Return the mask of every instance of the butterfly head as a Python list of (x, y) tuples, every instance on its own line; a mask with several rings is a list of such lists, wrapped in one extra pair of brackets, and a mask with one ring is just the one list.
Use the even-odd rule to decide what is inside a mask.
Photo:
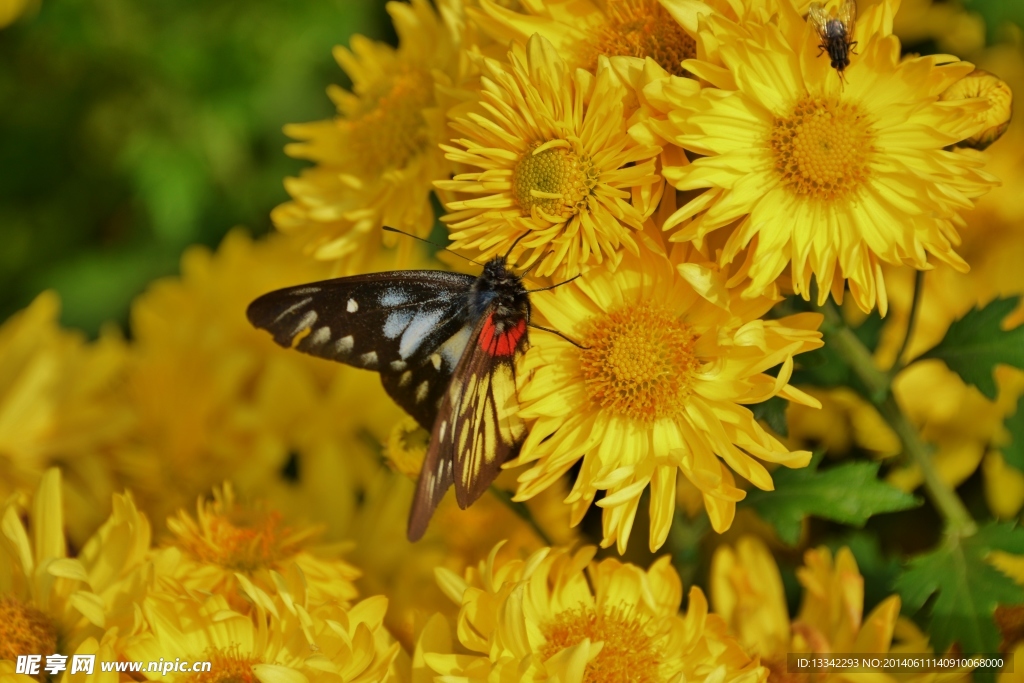
[(482, 273), (472, 288), (470, 299), (470, 305), (473, 317), (479, 317), (491, 311), (497, 319), (529, 316), (529, 299), (521, 277), (508, 268), (505, 258), (499, 256), (488, 261), (485, 265)]

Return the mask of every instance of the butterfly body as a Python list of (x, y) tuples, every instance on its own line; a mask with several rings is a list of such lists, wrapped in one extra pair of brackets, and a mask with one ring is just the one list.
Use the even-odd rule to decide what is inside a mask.
[(479, 277), (441, 271), (395, 271), (341, 278), (277, 290), (254, 300), (247, 312), (251, 324), (272, 333), (277, 344), (316, 356), (379, 372), (385, 391), (431, 435), (410, 518), (409, 539), (418, 540), (445, 491), (454, 483), (458, 503), (464, 509), (483, 494), (500, 471), (502, 464), (516, 454), (526, 432), (516, 413), (515, 362), (528, 346), (527, 327), (531, 311), (528, 294), (519, 277), (507, 268), (504, 257), (490, 260)]

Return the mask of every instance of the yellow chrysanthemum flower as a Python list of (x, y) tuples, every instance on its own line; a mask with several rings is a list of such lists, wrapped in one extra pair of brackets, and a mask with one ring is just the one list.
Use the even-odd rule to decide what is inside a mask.
[(64, 495), (68, 508), (68, 533), (76, 544), (82, 543), (102, 521), (109, 508), (115, 486), (115, 476), (110, 463), (110, 447), (124, 439), (132, 424), (132, 414), (119, 388), (125, 377), (127, 354), (123, 339), (107, 329), (95, 343), (86, 343), (82, 335), (61, 329), (58, 323), (60, 304), (55, 292), (43, 292), (26, 309), (11, 317), (0, 328), (0, 501), (17, 491), (28, 493), (36, 487), (43, 472), (48, 466), (59, 466), (69, 475), (63, 479)]
[(69, 557), (64, 527), (60, 471), (53, 467), (43, 474), (28, 509), (23, 509), (15, 496), (10, 497), (0, 510), (0, 523), (4, 531), (0, 538), (0, 661), (14, 662), (20, 654), (71, 654), (91, 636), (102, 635), (105, 618), (103, 604), (90, 588), (86, 571), (78, 560)]
[[(696, 261), (700, 254), (677, 248), (677, 268), (666, 258), (643, 249), (639, 257), (625, 257), (617, 270), (597, 268), (570, 284), (532, 296), (535, 310), (565, 338), (538, 332), (524, 359), (522, 376), (529, 378), (519, 392), (522, 416), (532, 426), (519, 458), (510, 465), (539, 462), (521, 476), (517, 499), (528, 499), (561, 477), (582, 457), (582, 470), (568, 499), (577, 525), (601, 489), (607, 493), (597, 504), (604, 509), (604, 547), (615, 543), (624, 552), (643, 489), (651, 485), (651, 550), (661, 547), (667, 536), (675, 508), (676, 476), (679, 471), (701, 490), (713, 527), (721, 532), (730, 526), (737, 502), (746, 494), (734, 485), (733, 470), (761, 489), (772, 489), (772, 478), (759, 460), (800, 468), (809, 462), (810, 452), (791, 452), (764, 430), (745, 406), (776, 396), (813, 405), (817, 402), (787, 384), (793, 368), (793, 355), (821, 346), (818, 314), (804, 314), (776, 320), (761, 320), (774, 303), (769, 299), (744, 300), (715, 266)], [(778, 378), (763, 373), (779, 365)]]
[[(292, 406), (316, 403), (335, 379), (339, 366), (281, 348), (246, 320), (245, 309), (254, 298), (276, 288), (329, 277), (329, 266), (304, 257), (294, 241), (278, 234), (255, 242), (239, 230), (231, 232), (214, 254), (204, 247), (190, 248), (182, 257), (180, 276), (158, 280), (133, 302), (131, 319), (133, 341), (125, 393), (136, 418), (136, 428), (115, 450), (116, 467), (159, 533), (167, 517), (237, 472), (247, 491), (263, 479), (275, 478), (288, 459), (288, 448), (274, 449), (265, 446), (267, 430), (277, 430), (281, 414), (292, 416)], [(306, 386), (316, 398), (303, 404), (292, 388)], [(288, 384), (268, 386), (270, 374), (296, 378)], [(337, 412), (332, 418), (339, 428), (346, 423)]]
[(705, 190), (666, 222), (666, 230), (689, 221), (672, 239), (700, 241), (713, 231), (729, 227), (729, 238), (719, 258), (727, 264), (749, 249), (750, 279), (745, 295), (755, 297), (772, 285), (788, 266), (795, 293), (810, 299), (812, 275), (817, 281), (820, 303), (831, 293), (840, 301), (847, 281), (860, 309), (887, 311), (887, 298), (881, 268), (883, 262), (930, 269), (929, 255), (964, 272), (968, 266), (955, 251), (959, 213), (995, 184), (978, 156), (943, 149), (979, 132), (987, 102), (976, 99), (940, 102), (937, 97), (974, 68), (947, 55), (901, 58), (899, 40), (890, 33), (895, 3), (890, 0), (868, 8), (856, 23), (857, 52), (845, 72), (845, 87), (827, 58), (818, 57), (819, 37), (787, 0), (777, 0), (775, 21), (735, 23), (721, 16), (709, 16), (701, 30), (716, 42), (722, 65), (691, 59), (685, 67), (714, 86), (679, 102), (660, 132), (674, 143), (703, 156), (691, 164), (663, 170), (667, 180), (680, 190)]
[(698, 11), (709, 9), (707, 5), (697, 0), (610, 0), (606, 2), (592, 2), (588, 0), (557, 0), (546, 2), (530, 0), (521, 3), (521, 11), (515, 11), (488, 0), (480, 0), (480, 9), (469, 9), (468, 13), (488, 35), (504, 44), (514, 40), (524, 44), (533, 34), (540, 34), (550, 42), (571, 67), (596, 71), (599, 57), (623, 56), (652, 59), (665, 70), (678, 76), (685, 75), (681, 62), (697, 56), (696, 42), (690, 34), (696, 29)]
[[(453, 495), (446, 495), (436, 510), (424, 538), (411, 544), (406, 537), (408, 516), (428, 436), (409, 428), (417, 426), (410, 418), (411, 425), (400, 420), (388, 449), (392, 463), (396, 457), (407, 466), (405, 472), (381, 471), (365, 490), (362, 503), (352, 522), (349, 535), (355, 546), (349, 557), (364, 573), (357, 583), (362, 594), (386, 594), (390, 602), (386, 623), (390, 630), (411, 652), (416, 628), (426, 616), (439, 611), (454, 620), (457, 610), (439, 589), (434, 578), (434, 569), (439, 566), (460, 574), (501, 541), (506, 540), (501, 557), (523, 556), (545, 545), (534, 528), (493, 495), (485, 495), (466, 510), (459, 509)], [(561, 503), (568, 491), (559, 483), (525, 504), (537, 525), (558, 544), (570, 544), (577, 538), (569, 524), (568, 509)], [(498, 478), (503, 487), (515, 488), (514, 473), (508, 472)], [(415, 442), (399, 444), (410, 431), (414, 434)]]
[[(724, 619), (743, 646), (759, 657), (771, 671), (770, 680), (790, 680), (793, 676), (787, 670), (787, 653), (887, 653), (898, 647), (892, 638), (899, 619), (900, 599), (894, 595), (885, 599), (864, 618), (864, 585), (855, 560), (848, 548), (841, 548), (834, 558), (826, 548), (806, 551), (804, 566), (797, 570), (797, 577), (804, 590), (800, 611), (794, 620), (789, 619), (781, 576), (774, 560), (761, 540), (746, 535), (738, 541), (734, 548), (727, 545), (719, 546), (712, 559), (710, 582), (713, 611)], [(859, 674), (849, 677), (835, 673), (824, 678), (836, 680), (858, 680)], [(928, 650), (924, 641), (916, 652)]]
[(379, 249), (382, 239), (391, 246), (398, 244), (407, 254), (413, 241), (381, 232), (384, 224), (426, 237), (435, 221), (430, 199), (433, 181), (449, 177), (450, 167), (437, 145), (450, 137), (445, 118), (446, 107), (435, 90), (435, 77), (442, 87), (458, 81), (459, 58), (458, 13), (443, 2), (440, 17), (426, 0), (407, 2), (388, 2), (387, 8), (399, 38), (399, 48), (357, 36), (352, 37), (351, 50), (337, 46), (334, 57), (353, 81), (352, 92), (333, 86), (328, 93), (340, 113), (335, 119), (287, 126), (284, 132), (300, 141), (286, 146), (288, 155), (317, 162), (317, 166), (284, 183), (293, 200), (276, 208), (271, 215), (276, 226), (284, 232), (297, 234), (318, 259), (342, 260), (338, 270), (346, 273), (360, 271)]
[(525, 267), (537, 262), (536, 275), (575, 275), (585, 265), (616, 259), (619, 249), (637, 250), (633, 232), (640, 229), (646, 216), (632, 203), (630, 194), (660, 183), (652, 162), (660, 149), (636, 144), (627, 133), (627, 90), (607, 64), (598, 68), (596, 77), (582, 71), (571, 71), (546, 40), (537, 35), (529, 40), (524, 51), (518, 48), (509, 53), (510, 65), (484, 60), (480, 109), (456, 119), (452, 126), (465, 136), (444, 147), (450, 160), (479, 171), (459, 173), (453, 180), (436, 182), (439, 189), (478, 196), (448, 203), (446, 217), (454, 249), (468, 250), (481, 260), (504, 254), (515, 240), (522, 238), (509, 261)]
[(142, 606), (150, 630), (132, 639), (124, 648), (124, 658), (139, 661), (180, 660), (190, 662), (210, 662), (210, 672), (197, 674), (190, 672), (141, 672), (149, 680), (191, 681), (200, 680), (212, 683), (293, 683), (297, 681), (324, 683), (330, 681), (370, 683), (389, 680), (389, 669), (398, 649), (383, 629), (382, 621), (387, 602), (384, 598), (370, 598), (350, 608), (331, 603), (307, 609), (300, 604), (272, 601), (249, 585), (248, 597), (259, 606), (255, 615), (234, 613), (224, 596), (151, 594)]
[(344, 602), (354, 599), (358, 593), (353, 583), (361, 573), (339, 557), (346, 548), (343, 544), (324, 545), (316, 543), (316, 537), (321, 530), (313, 527), (292, 527), (285, 522), (279, 512), (254, 504), (245, 505), (236, 501), (231, 484), (225, 483), (223, 487), (213, 489), (213, 501), (198, 500), (195, 519), (182, 510), (167, 522), (170, 535), (162, 547), (154, 552), (153, 560), (162, 575), (173, 577), (185, 587), (223, 595), (238, 609), (244, 609), (238, 601), (238, 575), (243, 576), (264, 591), (277, 592), (274, 573), (286, 576), (297, 569), (302, 571), (311, 600), (318, 602), (328, 600)]
[(465, 579), (441, 569), (437, 578), (451, 599), (461, 605), (457, 631), (458, 641), (471, 655), (432, 651), (431, 645), (444, 642), (442, 620), (431, 621), (423, 635), (417, 656), (428, 668), (453, 680), (475, 681), (515, 680), (524, 681), (556, 680), (565, 683), (623, 683), (627, 681), (712, 681), (753, 683), (766, 680), (767, 671), (743, 651), (716, 615), (708, 614), (707, 603), (699, 587), (690, 589), (687, 613), (681, 616), (682, 584), (668, 557), (659, 559), (647, 570), (609, 558), (595, 563), (595, 548), (586, 546), (573, 553), (566, 549), (542, 549), (525, 560), (496, 562), (497, 547), (477, 571), (468, 571)]

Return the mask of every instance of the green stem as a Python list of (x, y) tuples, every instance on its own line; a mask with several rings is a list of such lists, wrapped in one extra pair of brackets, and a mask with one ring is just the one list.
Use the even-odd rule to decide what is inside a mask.
[(545, 531), (539, 524), (527, 506), (523, 503), (514, 501), (511, 493), (492, 485), (490, 488), (491, 493), (530, 526), (533, 531), (545, 545), (550, 546), (554, 545), (552, 541)]
[(917, 270), (915, 274), (913, 297), (904, 337), (900, 348), (895, 357), (892, 367), (888, 373), (891, 379), (896, 377), (907, 365), (903, 360), (905, 354), (910, 343), (914, 330), (924, 287), (923, 287), (925, 271)]
[(891, 375), (878, 369), (871, 354), (847, 325), (830, 300), (819, 309), (825, 318), (822, 329), (826, 336), (826, 343), (841, 356), (853, 370), (866, 388), (869, 398), (889, 425), (901, 440), (905, 453), (921, 469), (927, 494), (946, 521), (948, 533), (956, 535), (969, 535), (977, 528), (968, 511), (953, 489), (941, 479), (932, 461), (929, 447), (921, 438), (917, 430), (910, 422), (891, 393)]

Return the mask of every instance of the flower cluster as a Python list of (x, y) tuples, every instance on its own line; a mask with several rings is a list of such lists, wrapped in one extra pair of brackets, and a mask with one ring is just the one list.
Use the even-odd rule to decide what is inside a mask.
[[(955, 319), (998, 295), (1021, 294), (1023, 127), (1010, 121), (1011, 85), (1024, 87), (1024, 56), (979, 52), (981, 69), (952, 55), (903, 54), (896, 0), (864, 1), (844, 45), (851, 64), (837, 72), (802, 0), (412, 0), (388, 3), (398, 46), (357, 37), (334, 55), (353, 85), (328, 91), (338, 113), (329, 120), (287, 126), (288, 154), (313, 163), (284, 184), (291, 198), (271, 214), (277, 233), (255, 240), (236, 230), (215, 251), (193, 246), (182, 258), (180, 275), (156, 281), (133, 302), (129, 336), (111, 327), (92, 342), (59, 327), (57, 297), (47, 292), (0, 328), (0, 677), (15, 677), (19, 655), (91, 653), (106, 661), (172, 658), (212, 661), (212, 681), (684, 681), (746, 683), (787, 680), (786, 653), (931, 651), (930, 640), (900, 614), (901, 600), (888, 589), (869, 605), (854, 551), (811, 546), (809, 514), (856, 526), (875, 513), (908, 509), (922, 481), (948, 525), (951, 549), (977, 528), (952, 489), (978, 470), (993, 516), (1012, 519), (1024, 505), (1023, 420), (1005, 428), (1006, 417), (1024, 414), (1021, 373), (1000, 367), (994, 403), (936, 361), (907, 363), (938, 344)], [(456, 266), (384, 226), (421, 238), (446, 232), (449, 251), (476, 263), (502, 257), (529, 287), (529, 342), (515, 369), (516, 405), (501, 405), (525, 427), (490, 491), (463, 511), (447, 496), (421, 542), (406, 541), (406, 520), (431, 436), (394, 404), (374, 374), (280, 348), (244, 318), (249, 302), (274, 289), (356, 274)], [(891, 457), (883, 481), (867, 481), (869, 503), (824, 501), (815, 450)], [(763, 538), (801, 544), (806, 552), (790, 592)], [(1004, 578), (1020, 575), (1020, 559), (1010, 544), (973, 558)], [(1009, 625), (1006, 604), (978, 607)], [(771, 492), (785, 482), (806, 487), (789, 498)], [(877, 462), (845, 463), (861, 476)], [(820, 9), (836, 22), (839, 0)], [(1000, 329), (1021, 323), (1019, 307)]]

